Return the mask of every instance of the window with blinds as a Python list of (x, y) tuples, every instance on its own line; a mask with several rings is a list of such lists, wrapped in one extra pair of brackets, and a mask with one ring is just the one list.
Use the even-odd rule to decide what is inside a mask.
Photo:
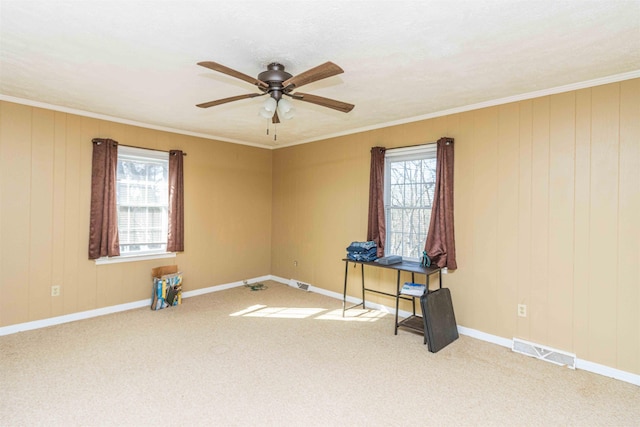
[(427, 235), (431, 214), (436, 175), (436, 144), (428, 145), (403, 149), (390, 149), (385, 152), (385, 197), (386, 236), (385, 255), (399, 255), (408, 260), (417, 261), (421, 259)]
[(159, 151), (119, 146), (118, 151), (117, 178), (117, 193), (118, 229), (121, 255), (141, 255), (162, 252), (166, 252), (168, 213), (168, 153)]

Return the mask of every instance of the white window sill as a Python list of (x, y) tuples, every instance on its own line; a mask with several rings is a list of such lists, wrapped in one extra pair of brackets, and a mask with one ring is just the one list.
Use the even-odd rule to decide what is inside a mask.
[(111, 264), (127, 262), (132, 262), (150, 260), (168, 258), (176, 258), (176, 252), (167, 253), (166, 251), (162, 253), (133, 255), (125, 255), (117, 257), (105, 257), (99, 258), (95, 260), (95, 264), (98, 265)]

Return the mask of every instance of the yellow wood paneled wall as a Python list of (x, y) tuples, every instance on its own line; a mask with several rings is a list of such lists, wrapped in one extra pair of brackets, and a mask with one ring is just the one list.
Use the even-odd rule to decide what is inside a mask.
[[(636, 79), (271, 151), (157, 131), (0, 101), (0, 295), (0, 326), (4, 326), (149, 298), (149, 269), (167, 263), (162, 260), (97, 266), (86, 258), (92, 137), (110, 137), (122, 143), (166, 150), (177, 147), (189, 153), (185, 163), (187, 248), (175, 261), (185, 273), (185, 288), (189, 290), (270, 274), (302, 280), (331, 291), (342, 292), (345, 248), (350, 242), (366, 238), (370, 147), (377, 145), (391, 147), (432, 142), (445, 135), (455, 138), (455, 209), (458, 270), (443, 277), (446, 285), (452, 289), (458, 324), (506, 338), (518, 337), (576, 353), (579, 358), (640, 374), (640, 82)], [(368, 285), (388, 289), (396, 283), (392, 272), (367, 269)], [(354, 296), (360, 279), (358, 270), (350, 270), (350, 285)], [(528, 305), (528, 318), (517, 317), (516, 306), (520, 303)], [(61, 297), (50, 297), (51, 284), (62, 285)], [(372, 300), (391, 305), (384, 297), (370, 296)]]
[[(366, 239), (370, 147), (378, 145), (392, 147), (432, 142), (443, 136), (455, 137), (455, 211), (458, 270), (444, 276), (444, 284), (452, 289), (458, 324), (505, 338), (517, 337), (578, 354), (579, 358), (637, 374), (640, 370), (640, 80), (636, 79), (504, 105), (277, 150), (274, 154), (272, 275), (305, 281), (334, 292), (342, 293), (345, 249), (351, 241)], [(395, 275), (381, 269), (364, 270), (369, 286), (389, 289), (395, 285)], [(350, 270), (350, 294), (356, 296), (360, 281), (359, 268)], [(517, 317), (517, 304), (527, 304), (528, 317)], [(370, 294), (370, 299), (390, 306), (394, 301)]]
[[(272, 151), (152, 130), (0, 101), (0, 296), (0, 327), (150, 298), (151, 291), (150, 268), (176, 262), (183, 272), (187, 291), (270, 274)], [(109, 137), (123, 144), (163, 150), (181, 149), (189, 153), (185, 160), (185, 252), (172, 259), (145, 261), (97, 266), (87, 259), (92, 143), (93, 137)], [(61, 285), (61, 297), (50, 297), (53, 284)]]

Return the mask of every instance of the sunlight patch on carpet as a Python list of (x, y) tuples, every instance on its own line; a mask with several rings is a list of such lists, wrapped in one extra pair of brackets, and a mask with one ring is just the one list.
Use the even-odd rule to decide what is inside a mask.
[(357, 309), (346, 310), (343, 317), (343, 309), (338, 309), (327, 312), (322, 315), (317, 317), (317, 319), (326, 320), (351, 321), (370, 322), (374, 322), (387, 315), (385, 312), (375, 310)]
[(229, 316), (258, 317), (285, 318), (304, 318), (311, 317), (327, 310), (322, 308), (307, 308), (285, 307), (269, 307), (262, 305), (256, 305), (258, 306), (253, 306), (241, 311), (232, 314)]
[(376, 310), (356, 310), (352, 309), (345, 312), (343, 316), (343, 309), (330, 310), (323, 308), (280, 307), (272, 307), (258, 304), (228, 315), (231, 317), (250, 317), (273, 318), (286, 318), (299, 319), (312, 317), (316, 319), (323, 320), (351, 321), (370, 322), (376, 321), (388, 314), (384, 312)]
[(247, 308), (243, 310), (230, 314), (231, 317), (244, 316), (244, 315), (261, 309), (267, 307), (266, 305), (255, 305)]

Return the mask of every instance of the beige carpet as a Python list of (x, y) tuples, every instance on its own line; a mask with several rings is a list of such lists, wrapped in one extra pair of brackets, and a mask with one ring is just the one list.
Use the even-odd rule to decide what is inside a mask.
[(420, 336), (405, 330), (393, 335), (393, 316), (374, 311), (350, 310), (348, 321), (341, 318), (341, 301), (267, 281), (268, 290), (254, 291), (241, 287), (187, 299), (182, 306), (156, 311), (141, 309), (0, 337), (0, 425), (133, 425), (298, 426), (525, 425), (540, 426), (595, 425), (620, 426), (640, 425), (640, 387), (583, 371), (574, 371), (513, 353), (508, 349), (464, 336), (436, 354), (429, 353)]

